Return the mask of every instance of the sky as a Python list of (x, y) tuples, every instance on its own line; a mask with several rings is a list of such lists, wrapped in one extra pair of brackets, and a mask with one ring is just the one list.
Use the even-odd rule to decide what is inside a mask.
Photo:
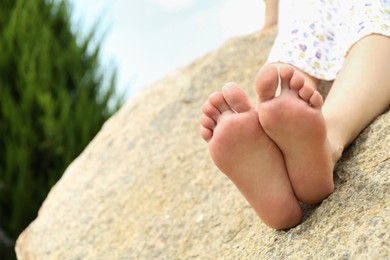
[(222, 45), (229, 38), (254, 32), (262, 27), (264, 14), (264, 0), (122, 0), (68, 0), (72, 8), (72, 24), (86, 34), (94, 24), (98, 23), (98, 36), (103, 35), (100, 61), (106, 69), (116, 68), (118, 77), (117, 88), (118, 93), (124, 94), (126, 100), (144, 86), (152, 83), (172, 71), (191, 62)]

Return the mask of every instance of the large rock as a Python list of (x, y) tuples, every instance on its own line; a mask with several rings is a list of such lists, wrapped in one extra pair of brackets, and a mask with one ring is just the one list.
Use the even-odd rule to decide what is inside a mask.
[(17, 256), (21, 259), (185, 259), (191, 258), (212, 259), (277, 259), (294, 258), (298, 259), (327, 258), (349, 259), (390, 258), (389, 170), (390, 118), (389, 112), (376, 119), (360, 136), (345, 153), (335, 172), (336, 191), (318, 207), (305, 207), (303, 223), (287, 231), (276, 231), (264, 225), (230, 181), (216, 169), (209, 157), (206, 143), (198, 135), (200, 107), (211, 92), (219, 89), (225, 82), (233, 80), (243, 85), (254, 100), (253, 82), (256, 72), (264, 62), (273, 40), (274, 34), (260, 36), (256, 33), (242, 38), (232, 39), (219, 49), (157, 82), (134, 98), (106, 123), (100, 132), (85, 150), (68, 168), (61, 179), (53, 188), (41, 208), (37, 219), (20, 235), (16, 246)]

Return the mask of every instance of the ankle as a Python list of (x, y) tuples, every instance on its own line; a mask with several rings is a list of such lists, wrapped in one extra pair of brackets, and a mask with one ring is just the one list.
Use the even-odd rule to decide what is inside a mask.
[(333, 162), (333, 166), (334, 165), (338, 162), (342, 155), (344, 150), (344, 146), (339, 143), (341, 142), (338, 142), (333, 139), (328, 138), (329, 144), (330, 144), (330, 148), (331, 158)]
[(346, 143), (343, 137), (343, 132), (338, 128), (336, 123), (334, 121), (327, 119), (325, 119), (327, 124), (327, 138), (330, 145), (330, 150), (332, 159), (335, 165), (341, 157), (343, 152), (346, 147)]
[(335, 164), (336, 164), (341, 157), (344, 150), (344, 147), (341, 145), (335, 145), (332, 155), (332, 158)]

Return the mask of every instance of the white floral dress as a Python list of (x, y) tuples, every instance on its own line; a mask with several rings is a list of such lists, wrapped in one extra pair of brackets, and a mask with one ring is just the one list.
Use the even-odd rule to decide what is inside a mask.
[(357, 41), (365, 36), (372, 34), (380, 34), (390, 37), (390, 0), (280, 0), (279, 7), (279, 28), (277, 36), (268, 58), (268, 62), (282, 62), (290, 64), (319, 79), (328, 80), (334, 80), (341, 69), (348, 51)]

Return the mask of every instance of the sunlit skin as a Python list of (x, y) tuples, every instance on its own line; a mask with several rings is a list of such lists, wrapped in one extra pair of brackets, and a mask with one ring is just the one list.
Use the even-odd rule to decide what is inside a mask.
[[(345, 148), (350, 145), (365, 127), (388, 108), (390, 104), (390, 73), (388, 73), (388, 62), (390, 58), (390, 38), (385, 36), (372, 34), (357, 41), (350, 49), (325, 101), (317, 90), (320, 80), (309, 75), (299, 69), (284, 63), (265, 64), (256, 76), (257, 105), (251, 104), (245, 92), (235, 83), (226, 84), (220, 92), (213, 93), (204, 104), (201, 122), (201, 135), (208, 144), (211, 157), (216, 165), (235, 185), (248, 201), (265, 224), (273, 228), (280, 229), (290, 228), (300, 223), (302, 214), (299, 203), (318, 204), (328, 197), (334, 190), (333, 171)], [(267, 0), (264, 31), (278, 24), (278, 0)]]
[(241, 88), (236, 83), (229, 83), (219, 92), (213, 93), (203, 107), (203, 115), (201, 121), (201, 134), (208, 143), (211, 156), (217, 167), (229, 177), (249, 202), (261, 219), (269, 226), (275, 228), (289, 228), (299, 223), (301, 218), (301, 210), (288, 178), (282, 153), (276, 145), (264, 131), (259, 122), (257, 111)]

